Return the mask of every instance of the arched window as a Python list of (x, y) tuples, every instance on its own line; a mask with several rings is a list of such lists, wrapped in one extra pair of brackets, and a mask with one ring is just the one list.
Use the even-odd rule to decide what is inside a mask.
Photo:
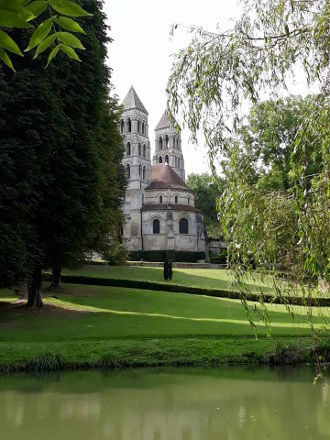
[(145, 134), (145, 123), (143, 120), (142, 125), (142, 134)]
[(178, 157), (178, 164), (177, 166), (180, 170), (180, 157)]
[(127, 131), (130, 132), (132, 131), (132, 123), (130, 117), (127, 121)]
[(165, 157), (165, 163), (169, 164), (169, 157), (167, 154)]
[(179, 233), (182, 234), (188, 234), (188, 220), (186, 218), (182, 218), (179, 223)]
[(162, 137), (159, 137), (159, 142), (158, 140), (159, 144), (159, 149), (162, 149), (163, 147), (163, 141)]
[(178, 201), (178, 196), (175, 196), (175, 202), (177, 205)]
[(162, 163), (162, 156), (159, 156), (159, 163)]
[(124, 133), (124, 124), (125, 126), (124, 120), (121, 120), (120, 123), (120, 132), (123, 133)]
[(165, 137), (165, 144), (166, 148), (169, 148), (169, 138), (167, 134)]
[(190, 204), (190, 197), (188, 197), (188, 204)]
[(153, 222), (153, 234), (159, 234), (160, 232), (160, 223), (158, 219), (155, 219)]
[(142, 171), (142, 165), (139, 165), (139, 177), (141, 177)]
[(137, 130), (139, 134), (140, 131), (140, 120), (138, 120), (137, 123)]
[(131, 176), (131, 172), (130, 167), (131, 169), (130, 164), (127, 164), (126, 167), (128, 180)]
[(141, 143), (139, 143), (138, 146), (138, 155), (141, 156)]
[(177, 149), (179, 149), (179, 139), (177, 138), (176, 143), (177, 145)]
[(173, 135), (173, 148), (177, 147), (176, 146), (176, 135)]
[(163, 200), (163, 198), (161, 194), (159, 197), (159, 203), (162, 204)]
[(175, 167), (177, 167), (177, 156), (175, 156)]
[(145, 166), (143, 167), (142, 180), (145, 181), (146, 179), (146, 167)]
[(143, 144), (143, 157), (146, 158), (146, 146), (147, 145)]
[(130, 156), (131, 154), (131, 143), (129, 142), (127, 142), (126, 147), (126, 152), (127, 156)]

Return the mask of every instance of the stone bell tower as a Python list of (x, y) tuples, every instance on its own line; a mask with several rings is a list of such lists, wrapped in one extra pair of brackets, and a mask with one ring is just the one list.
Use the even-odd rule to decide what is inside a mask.
[(181, 136), (181, 129), (175, 120), (171, 121), (167, 110), (165, 111), (155, 129), (155, 138), (156, 144), (155, 149), (155, 153), (153, 157), (153, 164), (161, 164), (159, 163), (167, 164), (180, 176), (182, 180), (185, 180), (185, 175), (184, 160), (182, 151)]
[(123, 160), (123, 164), (126, 170), (128, 182), (123, 209), (125, 218), (125, 223), (123, 226), (123, 240), (130, 251), (142, 250), (141, 210), (144, 200), (144, 189), (151, 183), (151, 165), (150, 144), (148, 136), (148, 113), (132, 85), (123, 101), (124, 110), (120, 124), (120, 131), (123, 137), (125, 148), (125, 155)]

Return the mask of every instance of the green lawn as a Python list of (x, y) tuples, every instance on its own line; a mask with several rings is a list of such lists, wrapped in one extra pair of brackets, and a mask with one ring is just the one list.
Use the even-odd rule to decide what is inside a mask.
[[(254, 314), (259, 340), (255, 340), (253, 331), (246, 318), (246, 314), (239, 301), (186, 294), (108, 287), (71, 285), (66, 283), (57, 298), (45, 297), (45, 310), (34, 311), (18, 308), (8, 309), (8, 304), (16, 299), (10, 291), (0, 292), (0, 365), (22, 365), (44, 352), (49, 351), (61, 354), (67, 362), (94, 364), (106, 355), (118, 360), (119, 364), (152, 364), (194, 363), (234, 361), (245, 361), (250, 357), (257, 357), (274, 350), (278, 340), (295, 345), (310, 344), (310, 329), (306, 317), (306, 309), (302, 307), (295, 307), (293, 321), (284, 306), (274, 305), (268, 306), (273, 339), (266, 338), (266, 329), (258, 320), (258, 310)], [(314, 327), (321, 328), (323, 320), (317, 314), (319, 309), (315, 309)], [(329, 324), (329, 308), (322, 308), (325, 321)]]
[[(62, 274), (71, 275), (80, 275), (96, 277), (127, 280), (148, 281), (160, 283), (165, 283), (163, 277), (163, 269), (160, 267), (151, 268), (147, 267), (125, 266), (91, 265), (84, 265), (81, 269), (75, 270), (64, 270)], [(189, 269), (175, 268), (173, 276), (172, 283), (184, 286), (198, 287), (208, 289), (212, 289), (233, 290), (232, 282), (233, 278), (229, 271), (220, 269)], [(271, 282), (270, 278), (262, 281), (260, 275), (256, 274), (255, 280), (250, 279), (248, 282), (249, 288), (253, 291), (259, 291), (261, 289), (266, 293), (272, 293)]]
[[(87, 276), (101, 278), (137, 281), (146, 281), (164, 285), (173, 284), (181, 286), (198, 287), (196, 288), (235, 291), (239, 291), (238, 287), (233, 284), (234, 279), (232, 274), (228, 271), (224, 269), (192, 269), (174, 268), (173, 278), (171, 282), (165, 282), (163, 278), (163, 269), (160, 267), (149, 268), (151, 267), (123, 266), (95, 265), (86, 265), (77, 270), (63, 270), (63, 275)], [(251, 292), (258, 293), (262, 292), (267, 295), (273, 295), (274, 291), (272, 278), (269, 276), (262, 276), (256, 272), (253, 277), (249, 277), (246, 282), (247, 287)], [(314, 290), (313, 296), (318, 297), (329, 297), (330, 293), (326, 294)], [(289, 294), (286, 290), (288, 284), (283, 281), (281, 282), (282, 290), (282, 294)], [(303, 293), (300, 289), (297, 294), (302, 295)]]

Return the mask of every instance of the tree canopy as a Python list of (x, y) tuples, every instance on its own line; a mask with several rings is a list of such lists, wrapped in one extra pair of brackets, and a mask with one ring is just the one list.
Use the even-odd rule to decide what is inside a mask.
[[(244, 11), (231, 30), (210, 32), (202, 28), (192, 27), (192, 39), (189, 46), (175, 54), (172, 72), (168, 82), (169, 105), (171, 112), (184, 120), (196, 141), (199, 130), (203, 130), (212, 165), (220, 154), (224, 167), (227, 183), (220, 210), (223, 226), (229, 246), (230, 259), (238, 280), (248, 270), (257, 266), (274, 271), (274, 278), (280, 269), (284, 270), (303, 287), (327, 283), (329, 279), (329, 260), (327, 256), (329, 249), (329, 147), (330, 143), (329, 122), (329, 34), (328, 29), (330, 6), (327, 0), (247, 0), (242, 2)], [(320, 91), (314, 98), (303, 102), (296, 97), (283, 102), (277, 99), (290, 92), (291, 81), (299, 70), (309, 88), (313, 85)], [(263, 186), (255, 184), (258, 178), (258, 159), (265, 165)], [(287, 130), (288, 126), (295, 130), (291, 133)], [(267, 190), (271, 177), (274, 181)], [(295, 105), (301, 109), (295, 114)]]
[(221, 225), (218, 219), (217, 199), (220, 195), (218, 189), (211, 176), (206, 173), (200, 175), (191, 173), (188, 177), (186, 182), (190, 189), (193, 191), (195, 200), (195, 207), (201, 211), (203, 215), (206, 228), (209, 237), (219, 237), (221, 233)]
[[(41, 270), (46, 267), (74, 266), (81, 262), (89, 250), (104, 251), (117, 240), (121, 214), (121, 202), (125, 185), (124, 171), (121, 164), (123, 152), (122, 140), (118, 129), (120, 109), (116, 99), (110, 97), (110, 70), (105, 64), (108, 39), (104, 16), (101, 11), (101, 3), (96, 0), (83, 0), (82, 5), (94, 15), (86, 25), (86, 36), (81, 37), (87, 49), (83, 54), (80, 63), (71, 63), (64, 54), (59, 54), (57, 62), (45, 70), (40, 63), (35, 63), (29, 55), (19, 60), (17, 74), (0, 66), (0, 199), (0, 243), (2, 251), (0, 255), (0, 286), (9, 286), (18, 281), (28, 280), (31, 305), (40, 303), (39, 291)], [(29, 38), (25, 29), (13, 31), (16, 42), (25, 45)]]

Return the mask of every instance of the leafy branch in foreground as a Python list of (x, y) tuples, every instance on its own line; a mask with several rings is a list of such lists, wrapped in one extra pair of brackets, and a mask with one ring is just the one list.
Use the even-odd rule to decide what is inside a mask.
[(80, 41), (73, 33), (85, 33), (82, 27), (74, 20), (69, 17), (85, 17), (93, 15), (87, 12), (74, 1), (68, 0), (40, 0), (36, 1), (28, 0), (0, 0), (0, 60), (4, 63), (11, 69), (15, 71), (13, 63), (10, 54), (23, 55), (22, 51), (8, 33), (9, 30), (14, 28), (33, 29), (32, 22), (41, 17), (43, 18), (34, 31), (25, 52), (35, 49), (34, 59), (47, 50), (50, 49), (47, 66), (55, 57), (60, 50), (73, 60), (80, 61), (75, 49), (84, 50), (84, 47)]
[[(211, 167), (215, 170), (216, 162), (222, 163), (227, 178), (227, 188), (222, 200), (220, 214), (229, 247), (229, 261), (244, 294), (243, 280), (246, 273), (257, 268), (272, 272), (275, 287), (284, 272), (287, 280), (296, 284), (295, 295), (305, 291), (307, 304), (314, 288), (329, 290), (329, 197), (330, 193), (329, 64), (329, 31), (330, 3), (326, 0), (244, 0), (242, 15), (231, 30), (211, 32), (199, 27), (191, 28), (192, 40), (188, 47), (175, 54), (172, 71), (168, 84), (169, 109), (177, 117), (185, 121), (196, 143), (199, 130), (203, 132), (208, 147)], [(277, 151), (291, 149), (287, 162), (290, 170), (285, 187), (267, 189), (256, 182), (259, 161), (251, 162), (249, 155), (257, 157), (260, 141), (247, 145), (242, 132), (249, 112), (262, 100), (275, 100), (280, 96), (290, 93), (290, 84), (298, 71), (305, 79), (308, 87), (315, 86), (319, 91), (300, 116), (293, 135), (288, 142), (282, 142), (276, 135), (276, 118), (270, 118), (266, 121), (270, 137), (266, 141), (269, 145), (274, 144)], [(308, 172), (314, 159), (309, 153), (316, 146), (319, 166), (313, 175)], [(282, 286), (277, 289), (280, 295)]]

